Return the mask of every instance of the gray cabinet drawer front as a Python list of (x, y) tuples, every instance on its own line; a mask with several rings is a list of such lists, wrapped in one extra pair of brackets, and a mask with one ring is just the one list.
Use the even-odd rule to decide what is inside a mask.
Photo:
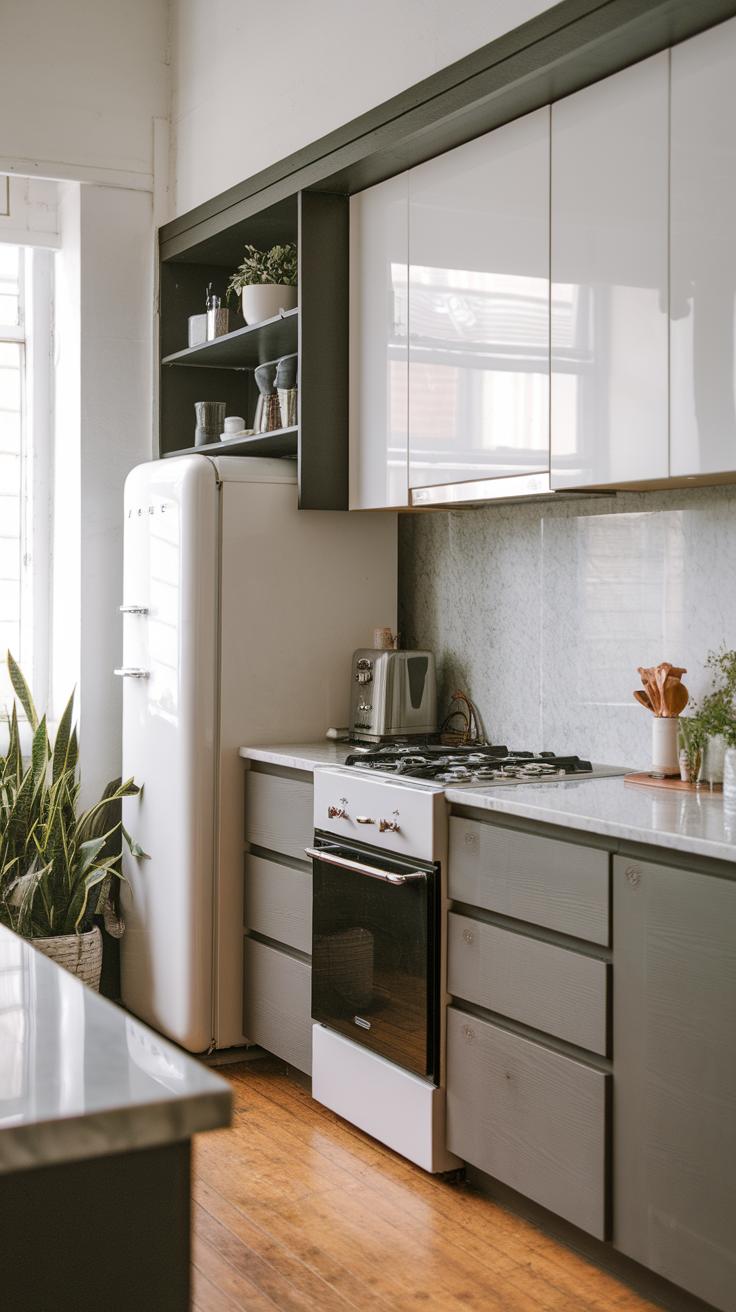
[(450, 821), (449, 868), (449, 896), (454, 899), (603, 945), (609, 943), (609, 854), (604, 851), (453, 816)]
[(245, 774), (245, 838), (249, 843), (305, 861), (305, 847), (311, 844), (313, 837), (313, 786), (305, 782), (249, 770)]
[(250, 854), (246, 854), (244, 872), (244, 927), (310, 955), (312, 950), (312, 870), (299, 870)]
[(311, 1074), (312, 1055), (311, 984), (311, 966), (247, 936), (244, 940), (244, 995), (243, 1032), (246, 1037), (304, 1072)]
[(602, 961), (451, 912), (448, 921), (448, 989), (450, 993), (601, 1055), (607, 1054), (607, 1002), (608, 966)]
[(606, 1125), (607, 1075), (451, 1007), (448, 1011), (447, 1056), (447, 1147), (458, 1156), (600, 1239), (606, 1239)]

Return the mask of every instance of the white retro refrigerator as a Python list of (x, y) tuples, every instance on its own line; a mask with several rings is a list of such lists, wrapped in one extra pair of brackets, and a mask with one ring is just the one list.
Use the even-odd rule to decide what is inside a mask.
[(243, 954), (244, 786), (240, 745), (320, 741), (329, 726), (347, 725), (352, 651), (370, 644), (373, 627), (396, 624), (397, 517), (392, 513), (298, 511), (295, 461), (194, 455), (141, 464), (129, 474), (125, 485), (123, 701), (123, 775), (142, 785), (141, 796), (124, 801), (124, 824), (151, 859), (137, 862), (126, 851), (124, 870), (133, 892), (123, 891), (126, 930), (121, 942), (122, 999), (129, 1010), (192, 1052), (243, 1044)]

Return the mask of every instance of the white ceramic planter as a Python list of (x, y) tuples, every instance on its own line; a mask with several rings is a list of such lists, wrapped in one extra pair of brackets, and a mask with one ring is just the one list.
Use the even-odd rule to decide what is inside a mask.
[(298, 291), (296, 287), (277, 284), (261, 283), (243, 287), (241, 295), (242, 312), (247, 325), (251, 325), (276, 316), (281, 309), (288, 310), (295, 308), (298, 302)]
[(678, 717), (655, 717), (653, 719), (652, 763), (652, 774), (660, 776), (679, 776), (680, 772), (678, 741)]
[(736, 748), (727, 748), (724, 755), (723, 784), (724, 807), (730, 811), (736, 810)]

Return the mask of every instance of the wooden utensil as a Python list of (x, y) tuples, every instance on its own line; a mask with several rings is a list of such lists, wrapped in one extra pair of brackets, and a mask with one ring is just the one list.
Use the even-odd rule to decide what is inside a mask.
[(665, 699), (664, 692), (667, 677), (672, 667), (671, 663), (665, 662), (655, 668), (654, 672), (656, 684), (659, 696), (659, 709), (658, 714), (662, 716), (666, 715)]
[(660, 698), (659, 691), (656, 680), (655, 669), (652, 667), (647, 668), (639, 667), (638, 671), (640, 675), (651, 704), (651, 709), (655, 715), (661, 715)]
[(664, 687), (664, 697), (665, 707), (664, 714), (669, 717), (678, 717), (685, 708), (689, 699), (689, 695), (687, 690), (678, 678), (677, 680), (668, 679)]
[(659, 718), (675, 718), (681, 714), (687, 704), (689, 697), (687, 690), (680, 682), (680, 676), (688, 671), (683, 667), (676, 667), (666, 661), (655, 667), (637, 667), (645, 690), (634, 691), (635, 698), (649, 709)]

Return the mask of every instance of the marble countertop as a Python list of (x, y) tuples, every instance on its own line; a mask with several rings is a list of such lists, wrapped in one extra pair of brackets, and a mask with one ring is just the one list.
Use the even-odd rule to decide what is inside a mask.
[(35, 950), (29, 943), (0, 925), (0, 1173), (161, 1145), (189, 1138), (193, 1133), (229, 1125), (231, 1094), (226, 1082)]
[(712, 794), (707, 790), (689, 792), (628, 784), (623, 777), (591, 780), (572, 780), (553, 784), (531, 783), (512, 788), (500, 786), (469, 790), (448, 788), (444, 794), (451, 803), (568, 827), (581, 831), (728, 861), (736, 861), (736, 812), (725, 810), (722, 793)]
[[(449, 803), (498, 812), (623, 840), (677, 850), (681, 852), (736, 862), (736, 812), (725, 811), (722, 794), (712, 794), (707, 790), (689, 792), (628, 784), (621, 777), (575, 780), (551, 784), (530, 783), (519, 786), (491, 786), (476, 789), (448, 788), (444, 792)], [(301, 770), (343, 765), (352, 745), (324, 740), (319, 743), (240, 748), (240, 756)]]
[(318, 743), (277, 745), (262, 747), (242, 746), (239, 753), (241, 757), (296, 769), (311, 770), (318, 767), (343, 765), (347, 757), (354, 749), (354, 744), (325, 739)]

